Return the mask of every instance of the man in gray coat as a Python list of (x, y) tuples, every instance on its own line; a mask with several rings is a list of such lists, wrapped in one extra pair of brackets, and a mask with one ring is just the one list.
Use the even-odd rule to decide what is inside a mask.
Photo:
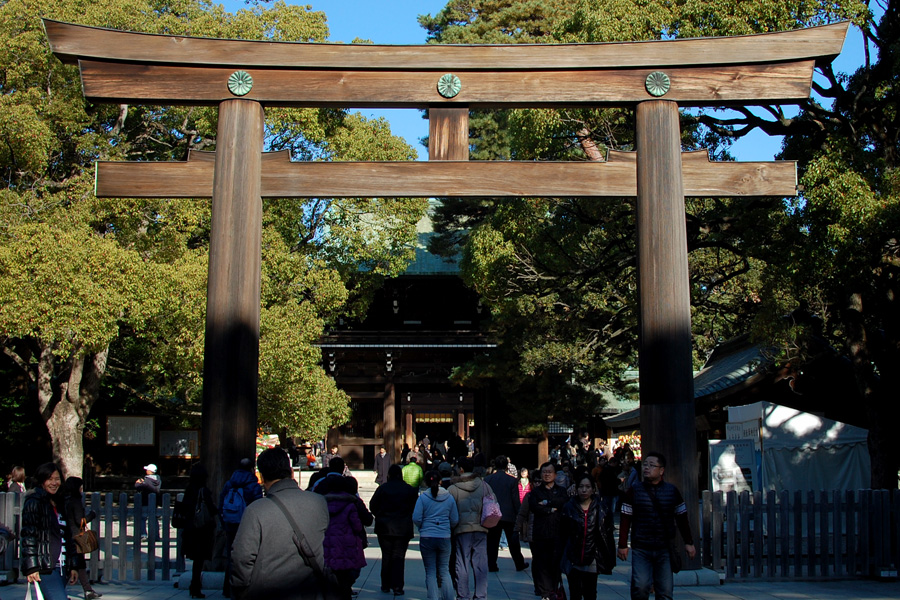
[(493, 491), (502, 511), (502, 517), (498, 525), (488, 530), (487, 537), (487, 547), (488, 569), (491, 573), (499, 571), (498, 560), (499, 544), (502, 533), (506, 532), (506, 537), (509, 549), (517, 571), (525, 570), (529, 565), (524, 559), (521, 549), (518, 534), (515, 529), (515, 522), (521, 505), (519, 497), (518, 482), (516, 478), (508, 474), (507, 470), (509, 462), (505, 456), (501, 455), (494, 459), (495, 472), (484, 479)]
[[(293, 478), (289, 457), (282, 448), (274, 448), (262, 452), (258, 457), (257, 466), (263, 480), (266, 498), (248, 505), (244, 513), (232, 549), (233, 570), (231, 579), (233, 596), (238, 600), (320, 600), (324, 597), (316, 573), (324, 570), (323, 540), (329, 521), (329, 514), (326, 499), (321, 495), (301, 490)], [(306, 559), (302, 556), (294, 542), (294, 528), (272, 497), (277, 497), (285, 506), (296, 522), (305, 541)]]

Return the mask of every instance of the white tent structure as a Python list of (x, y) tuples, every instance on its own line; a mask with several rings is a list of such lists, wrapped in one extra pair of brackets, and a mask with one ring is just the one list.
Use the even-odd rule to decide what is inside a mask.
[(870, 488), (870, 459), (867, 447), (868, 430), (784, 406), (767, 402), (758, 402), (750, 405), (728, 408), (729, 425), (740, 425), (744, 432), (753, 431), (753, 421), (758, 424), (758, 444), (761, 489), (781, 491), (856, 490)]

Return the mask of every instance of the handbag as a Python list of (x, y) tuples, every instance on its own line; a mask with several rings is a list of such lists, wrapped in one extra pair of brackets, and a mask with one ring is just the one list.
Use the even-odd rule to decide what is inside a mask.
[(87, 528), (87, 521), (83, 518), (81, 522), (80, 532), (73, 537), (73, 542), (75, 546), (77, 553), (82, 554), (89, 554), (99, 549), (99, 541), (96, 532)]
[(196, 529), (201, 529), (213, 524), (214, 520), (213, 513), (209, 510), (208, 503), (204, 501), (204, 490), (201, 488), (198, 492), (197, 497), (197, 501), (194, 514), (192, 526)]
[[(28, 582), (26, 590), (25, 600), (44, 600), (44, 598), (40, 586), (38, 582)], [(32, 597), (32, 587), (34, 590), (34, 594)]]
[(500, 521), (502, 517), (502, 512), (499, 504), (494, 497), (492, 493), (483, 490), (482, 507), (480, 524), (484, 527), (493, 529)]

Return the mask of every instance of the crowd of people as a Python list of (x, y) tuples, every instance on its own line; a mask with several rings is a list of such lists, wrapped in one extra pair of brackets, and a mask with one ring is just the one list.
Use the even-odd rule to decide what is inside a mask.
[[(625, 446), (610, 457), (587, 450), (581, 441), (555, 454), (534, 472), (518, 468), (502, 455), (488, 462), (476, 447), (460, 440), (432, 448), (428, 440), (405, 452), (401, 463), (392, 463), (384, 447), (376, 456), (374, 468), (377, 487), (367, 507), (358, 492), (359, 486), (335, 446), (328, 454), (328, 466), (314, 471), (301, 491), (288, 452), (280, 447), (264, 450), (254, 462), (244, 458), (217, 495), (208, 488), (208, 471), (199, 463), (192, 467), (188, 486), (175, 508), (173, 523), (182, 530), (183, 554), (193, 561), (190, 597), (204, 598), (201, 573), (206, 561), (213, 558), (217, 531), (224, 531), (226, 565), (224, 596), (242, 599), (315, 598), (352, 599), (353, 587), (366, 564), (367, 528), (373, 524), (381, 554), (380, 591), (403, 597), (408, 549), (417, 529), (428, 600), (487, 599), (488, 573), (500, 570), (499, 548), (507, 548), (516, 571), (530, 570), (536, 596), (544, 600), (566, 598), (565, 581), (571, 600), (595, 600), (599, 575), (610, 574), (618, 559), (627, 560), (631, 534), (632, 599), (644, 600), (654, 587), (657, 598), (671, 598), (672, 541), (676, 529), (681, 533), (688, 557), (695, 554), (684, 501), (675, 487), (663, 481), (665, 458), (657, 453), (646, 453), (639, 478), (632, 451)], [(22, 512), (22, 572), (49, 600), (66, 599), (65, 584), (81, 581), (86, 599), (100, 598), (85, 574), (85, 560), (72, 541), (96, 515), (84, 508), (82, 480), (72, 477), (63, 482), (60, 467), (48, 462), (33, 474), (34, 490), (26, 498)], [(148, 464), (134, 486), (141, 492), (159, 493), (157, 465)], [(14, 468), (5, 486), (13, 490), (25, 474)], [(614, 515), (620, 512), (618, 548), (615, 539)], [(531, 564), (524, 557), (521, 543), (530, 544)], [(140, 533), (146, 536), (149, 523), (140, 523)]]

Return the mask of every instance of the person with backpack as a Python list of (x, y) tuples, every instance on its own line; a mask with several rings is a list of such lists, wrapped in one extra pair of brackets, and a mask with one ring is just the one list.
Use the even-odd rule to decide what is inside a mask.
[(224, 597), (230, 597), (231, 562), (232, 546), (238, 530), (242, 517), (247, 506), (256, 500), (262, 498), (262, 489), (253, 471), (253, 461), (247, 457), (240, 461), (239, 467), (225, 484), (220, 495), (221, 518), (226, 537), (226, 572), (223, 593)]

